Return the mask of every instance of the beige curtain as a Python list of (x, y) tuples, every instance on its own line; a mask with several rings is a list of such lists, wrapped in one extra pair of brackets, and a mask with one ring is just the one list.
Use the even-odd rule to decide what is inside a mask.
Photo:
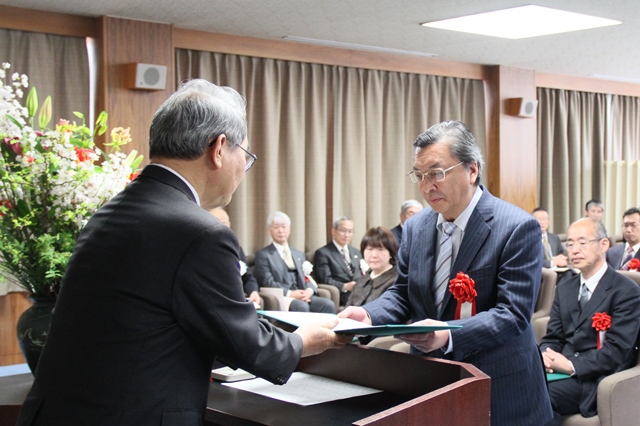
[(640, 97), (613, 95), (611, 97), (611, 120), (612, 134), (611, 141), (607, 147), (607, 160), (616, 161), (635, 161), (640, 160)]
[(47, 96), (52, 96), (53, 116), (49, 128), (53, 126), (61, 117), (70, 120), (79, 120), (73, 114), (74, 110), (80, 112), (88, 118), (90, 101), (89, 72), (89, 65), (86, 40), (82, 38), (0, 29), (0, 62), (7, 62), (11, 64), (10, 71), (29, 76), (29, 86), (37, 88), (40, 106)]
[(607, 95), (547, 88), (537, 88), (538, 104), (538, 174), (539, 178), (538, 195), (539, 205), (547, 209), (552, 219), (551, 230), (556, 233), (564, 233), (570, 224), (582, 216), (585, 202), (593, 198), (604, 199), (604, 153), (606, 134)]
[(355, 223), (353, 245), (358, 246), (361, 238), (369, 227), (382, 225), (391, 228), (399, 222), (399, 207), (408, 198), (422, 199), (416, 187), (405, 175), (412, 168), (412, 143), (417, 135), (433, 124), (446, 119), (460, 119), (470, 126), (483, 150), (485, 146), (484, 94), (481, 81), (351, 68), (185, 50), (176, 51), (176, 74), (178, 81), (194, 78), (205, 78), (217, 84), (234, 87), (247, 98), (250, 147), (260, 158), (238, 190), (228, 208), (234, 229), (247, 253), (253, 253), (270, 242), (265, 220), (272, 211), (282, 210), (292, 218), (291, 245), (303, 251), (312, 251), (325, 244), (333, 218), (344, 215), (352, 217)]

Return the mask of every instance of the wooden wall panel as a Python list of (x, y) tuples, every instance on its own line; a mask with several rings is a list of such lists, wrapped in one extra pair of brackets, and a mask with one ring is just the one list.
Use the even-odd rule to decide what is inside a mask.
[(28, 300), (26, 292), (14, 292), (0, 297), (0, 365), (10, 365), (24, 363), (26, 362), (22, 354), (17, 341), (16, 325), (19, 317), (27, 308), (31, 306), (31, 302)]
[(28, 9), (0, 5), (0, 28), (52, 34), (59, 35), (81, 37), (95, 37), (96, 31), (96, 21), (94, 18)]
[[(148, 146), (148, 132), (154, 114), (158, 108), (174, 91), (174, 58), (171, 32), (173, 28), (169, 25), (107, 17), (101, 17), (99, 20), (98, 43), (100, 50), (99, 81), (98, 86), (98, 111), (104, 110), (109, 113), (109, 127), (130, 127), (133, 142), (125, 147), (127, 152), (134, 148), (145, 157), (145, 163), (149, 161)], [(133, 90), (127, 88), (125, 67), (130, 63), (145, 63), (167, 66), (167, 82), (165, 90)]]

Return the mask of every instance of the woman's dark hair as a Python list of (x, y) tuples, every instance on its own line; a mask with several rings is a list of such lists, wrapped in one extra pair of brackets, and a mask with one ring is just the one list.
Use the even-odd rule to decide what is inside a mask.
[(388, 250), (390, 254), (390, 264), (395, 266), (397, 262), (398, 243), (392, 233), (387, 228), (381, 227), (373, 227), (368, 230), (362, 239), (360, 247), (362, 254), (367, 247), (384, 248)]

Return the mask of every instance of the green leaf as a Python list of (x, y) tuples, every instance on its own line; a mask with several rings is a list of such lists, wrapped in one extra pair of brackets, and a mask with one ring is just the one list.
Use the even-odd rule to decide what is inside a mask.
[(23, 129), (24, 126), (14, 118), (11, 115), (7, 114), (6, 117), (13, 123), (21, 129)]
[(28, 205), (23, 199), (19, 199), (17, 202), (17, 210), (20, 218), (21, 217), (22, 218), (26, 216), (30, 213), (30, 210)]
[(47, 96), (44, 102), (40, 111), (39, 118), (39, 127), (43, 130), (47, 127), (51, 119), (52, 115), (52, 105), (51, 96)]
[(84, 120), (84, 115), (82, 113), (74, 111), (73, 114), (78, 117)]
[(26, 104), (28, 115), (31, 119), (34, 117), (37, 111), (38, 107), (38, 100), (37, 91), (35, 87), (32, 87), (27, 97)]

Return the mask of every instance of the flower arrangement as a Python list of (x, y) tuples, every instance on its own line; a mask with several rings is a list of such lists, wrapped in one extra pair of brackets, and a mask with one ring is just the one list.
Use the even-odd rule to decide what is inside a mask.
[(143, 158), (134, 151), (127, 156), (119, 150), (130, 141), (129, 129), (118, 128), (111, 130), (111, 142), (105, 143), (110, 152), (104, 152), (95, 145), (94, 137), (107, 131), (107, 115), (104, 111), (98, 116), (94, 130), (87, 127), (83, 114), (75, 113), (81, 124), (60, 119), (53, 129), (47, 129), (52, 116), (50, 96), (43, 103), (37, 118), (38, 131), (34, 123), (38, 109), (37, 91), (32, 87), (26, 99), (26, 106), (22, 106), (19, 101), (28, 85), (28, 76), (15, 73), (8, 77), (9, 64), (3, 63), (0, 69), (0, 219), (0, 268), (14, 276), (17, 282), (35, 297), (55, 296), (59, 290), (61, 282), (78, 235), (92, 214), (107, 201), (124, 188), (134, 177)]

